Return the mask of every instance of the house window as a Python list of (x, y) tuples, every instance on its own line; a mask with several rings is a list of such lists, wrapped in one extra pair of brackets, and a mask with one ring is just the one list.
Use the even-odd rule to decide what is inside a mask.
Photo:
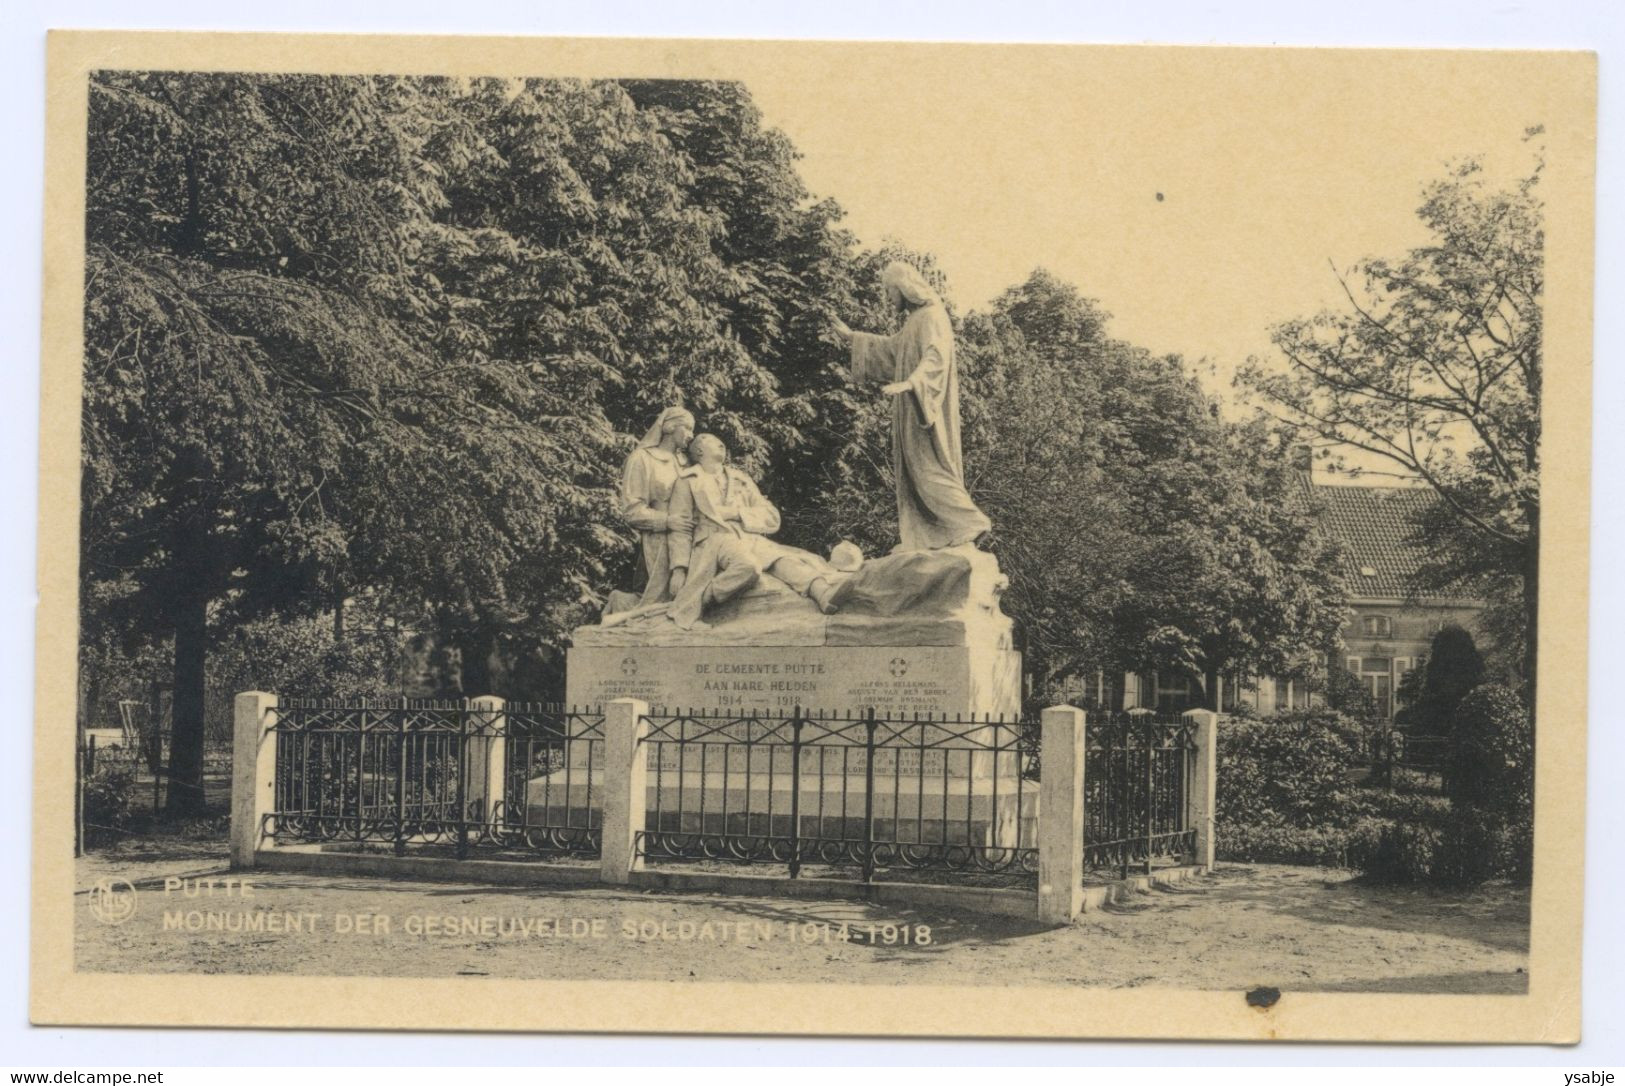
[(1386, 657), (1363, 657), (1360, 662), (1360, 671), (1359, 678), (1374, 701), (1380, 718), (1386, 720), (1393, 716), (1393, 659)]
[(1195, 703), (1192, 679), (1188, 676), (1176, 673), (1158, 672), (1156, 676), (1156, 686), (1155, 709), (1160, 712), (1179, 712), (1191, 708)]
[(1361, 621), (1362, 634), (1367, 637), (1385, 638), (1391, 636), (1392, 631), (1391, 620), (1389, 616), (1381, 615), (1364, 616)]
[(1416, 667), (1416, 657), (1395, 657), (1394, 662), (1394, 686), (1396, 711), (1399, 706), (1411, 703), (1408, 699), (1401, 696), (1401, 686)]
[(1098, 671), (1092, 684), (1094, 695), (1094, 707), (1107, 712), (1123, 705), (1124, 688), (1122, 673)]

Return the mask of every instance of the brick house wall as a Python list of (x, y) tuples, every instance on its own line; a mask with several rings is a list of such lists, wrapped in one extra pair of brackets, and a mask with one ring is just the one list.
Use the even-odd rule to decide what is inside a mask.
[(1445, 625), (1460, 625), (1476, 635), (1482, 604), (1474, 601), (1408, 601), (1401, 598), (1360, 599), (1352, 603), (1353, 615), (1342, 631), (1342, 649), (1332, 666), (1340, 666), (1360, 679), (1377, 702), (1379, 714), (1390, 720), (1397, 706), (1395, 695), (1404, 676), (1428, 652), (1433, 635)]

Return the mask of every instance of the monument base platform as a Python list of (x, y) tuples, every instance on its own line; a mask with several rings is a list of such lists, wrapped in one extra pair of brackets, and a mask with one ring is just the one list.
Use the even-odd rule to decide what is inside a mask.
[(798, 706), (805, 711), (857, 715), (872, 708), (878, 716), (896, 718), (920, 713), (968, 719), (972, 715), (1015, 716), (1020, 704), (1020, 655), (1010, 650), (976, 646), (879, 646), (860, 648), (820, 646), (704, 646), (576, 647), (568, 651), (566, 700), (576, 705), (601, 705), (617, 698), (634, 697), (664, 712), (705, 711), (740, 715), (787, 716)]
[(875, 712), (893, 718), (922, 714), (964, 719), (990, 714), (1014, 719), (1021, 702), (1021, 660), (1013, 645), (1011, 622), (997, 606), (1005, 581), (993, 556), (969, 546), (935, 551), (905, 552), (870, 561), (844, 581), (835, 597), (839, 609), (829, 616), (772, 576), (765, 576), (754, 589), (706, 614), (707, 627), (684, 631), (662, 614), (642, 615), (624, 622), (577, 628), (567, 658), (566, 699), (577, 705), (600, 705), (617, 698), (634, 697), (670, 712), (693, 710), (783, 717), (796, 708), (835, 715)]
[[(996, 777), (906, 778), (903, 787), (877, 774), (873, 799), (874, 839), (887, 842), (1015, 847), (1036, 842), (1039, 793), (1038, 782)], [(791, 778), (763, 774), (750, 781), (690, 773), (657, 782), (652, 772), (646, 793), (647, 831), (789, 836), (791, 819)], [(868, 801), (864, 774), (803, 779), (799, 792), (800, 836), (862, 840)], [(595, 768), (590, 775), (575, 769), (567, 786), (560, 779), (536, 778), (527, 783), (526, 821), (532, 824), (552, 826), (583, 822), (583, 811), (591, 812), (587, 824), (597, 826), (598, 812), (588, 805), (603, 794), (603, 773)]]

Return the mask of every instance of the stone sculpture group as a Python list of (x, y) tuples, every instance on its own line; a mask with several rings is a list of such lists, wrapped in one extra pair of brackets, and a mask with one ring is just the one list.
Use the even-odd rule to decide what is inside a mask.
[[(745, 473), (727, 462), (727, 448), (714, 434), (695, 434), (696, 417), (683, 407), (669, 407), (658, 417), (624, 464), (620, 498), (621, 517), (639, 534), (643, 585), (639, 594), (614, 593), (600, 625), (607, 627), (635, 621), (668, 621), (683, 630), (706, 629), (705, 616), (771, 578), (813, 602), (823, 615), (833, 614), (851, 597), (851, 578), (865, 563), (856, 546), (842, 542), (827, 558), (771, 540), (780, 523), (779, 512)], [(879, 385), (892, 400), (892, 444), (900, 539), (892, 555), (963, 548), (985, 538), (991, 526), (964, 486), (959, 426), (958, 384), (951, 325), (942, 302), (913, 265), (893, 261), (881, 274), (888, 301), (904, 315), (901, 330), (888, 336), (853, 331), (836, 318), (830, 334), (849, 347), (850, 380)], [(910, 596), (910, 587), (887, 584), (884, 569), (867, 578), (867, 597)], [(920, 563), (886, 561), (886, 569), (916, 570)]]

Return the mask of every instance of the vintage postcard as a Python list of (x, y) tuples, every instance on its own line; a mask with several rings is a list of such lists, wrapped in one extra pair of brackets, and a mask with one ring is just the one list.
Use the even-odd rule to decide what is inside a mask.
[(1579, 1037), (1596, 57), (1577, 53), (69, 32), (50, 36), (31, 994), (35, 1023), (490, 1030), (1573, 1043)]

